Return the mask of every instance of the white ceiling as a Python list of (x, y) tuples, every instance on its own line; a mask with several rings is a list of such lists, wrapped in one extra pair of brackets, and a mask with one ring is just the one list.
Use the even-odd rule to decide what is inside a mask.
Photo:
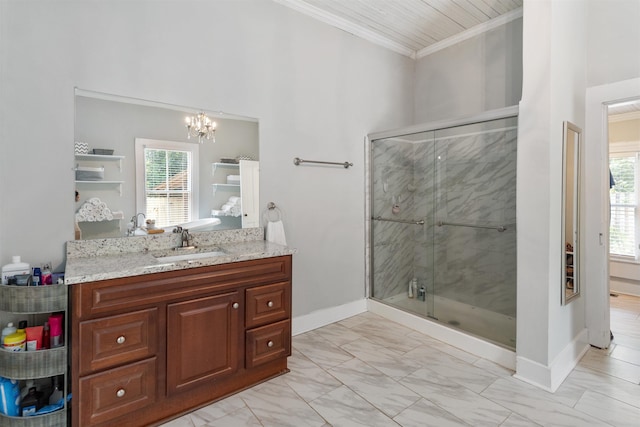
[(616, 117), (612, 120), (624, 120), (632, 118), (636, 119), (640, 117), (640, 99), (635, 99), (637, 100), (632, 100), (614, 104), (608, 106), (608, 112), (610, 121), (614, 115)]
[(522, 0), (274, 0), (282, 4), (373, 42), (413, 58), (426, 55), (448, 40), (455, 39), (464, 34), (474, 33), (474, 29), (497, 26), (522, 15)]

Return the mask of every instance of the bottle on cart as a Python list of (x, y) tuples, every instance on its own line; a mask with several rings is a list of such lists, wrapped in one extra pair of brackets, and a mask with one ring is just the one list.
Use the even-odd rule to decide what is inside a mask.
[(30, 388), (36, 387), (35, 380), (31, 379), (27, 379), (29, 380), (26, 380), (24, 385), (20, 390), (20, 400), (22, 400), (26, 397), (28, 393)]
[(42, 279), (41, 281), (42, 275), (41, 270), (38, 266), (33, 268), (32, 281), (32, 285), (34, 286), (38, 286), (42, 285)]
[(15, 332), (5, 337), (3, 342), (5, 351), (6, 350), (14, 352), (26, 351), (26, 333), (27, 321), (20, 321), (18, 328)]
[(62, 326), (63, 318), (62, 314), (57, 313), (50, 316), (48, 321), (50, 329), (50, 348), (54, 348), (63, 346), (64, 344)]
[(12, 256), (12, 263), (4, 265), (2, 268), (2, 284), (9, 284), (9, 278), (18, 275), (31, 275), (31, 269), (29, 264), (21, 261), (21, 256)]
[(53, 390), (50, 396), (48, 401), (49, 405), (53, 405), (57, 403), (61, 400), (63, 399), (64, 395), (62, 388), (63, 388), (61, 384), (61, 377), (57, 376), (53, 377)]
[(0, 347), (4, 347), (4, 343), (5, 337), (12, 334), (16, 332), (17, 330), (13, 323), (9, 322), (5, 328), (3, 328), (1, 335), (0, 343)]
[(31, 387), (29, 390), (27, 395), (22, 399), (21, 404), (21, 413), (22, 417), (35, 415), (38, 410), (44, 406), (43, 399), (43, 393), (38, 391), (37, 391), (36, 387)]
[(43, 330), (42, 345), (42, 349), (49, 349), (50, 347), (50, 330), (49, 323), (50, 322), (46, 321), (44, 323)]

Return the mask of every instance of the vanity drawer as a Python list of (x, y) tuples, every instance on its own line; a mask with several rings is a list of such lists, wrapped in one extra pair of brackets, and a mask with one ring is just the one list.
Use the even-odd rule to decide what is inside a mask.
[(246, 332), (246, 368), (249, 369), (262, 364), (291, 355), (291, 323), (288, 319), (277, 323), (253, 329)]
[(245, 326), (250, 328), (289, 318), (291, 309), (291, 287), (290, 282), (283, 282), (273, 284), (250, 288), (246, 290), (246, 297)]
[(157, 307), (144, 310), (92, 320), (80, 322), (79, 329), (79, 348), (84, 354), (80, 359), (80, 375), (153, 356), (157, 350), (157, 322), (158, 316)]
[[(156, 399), (156, 357), (103, 372), (99, 374), (81, 378), (79, 384), (79, 425), (83, 426), (106, 425), (115, 425), (110, 421), (125, 415), (134, 414), (141, 409), (155, 403)], [(135, 415), (131, 415), (130, 420), (135, 420)], [(128, 425), (126, 421), (120, 425)]]

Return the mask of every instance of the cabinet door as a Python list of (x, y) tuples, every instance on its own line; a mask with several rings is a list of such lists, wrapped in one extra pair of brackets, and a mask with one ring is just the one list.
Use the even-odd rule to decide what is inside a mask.
[(240, 160), (241, 189), (242, 219), (242, 228), (251, 228), (260, 226), (259, 215), (258, 197), (259, 193), (259, 161), (250, 161)]
[(171, 304), (167, 308), (167, 394), (172, 395), (184, 390), (188, 390), (203, 384), (210, 384), (217, 379), (228, 376), (236, 372), (238, 368), (241, 343), (239, 339), (240, 300), (238, 291)]

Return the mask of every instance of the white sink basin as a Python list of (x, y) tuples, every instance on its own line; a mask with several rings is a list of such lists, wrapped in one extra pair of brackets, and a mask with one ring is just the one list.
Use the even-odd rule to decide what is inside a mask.
[(183, 261), (190, 261), (205, 258), (209, 258), (226, 255), (226, 253), (222, 251), (212, 251), (208, 252), (192, 253), (187, 253), (176, 255), (165, 256), (159, 257), (155, 257), (158, 262), (165, 263)]

